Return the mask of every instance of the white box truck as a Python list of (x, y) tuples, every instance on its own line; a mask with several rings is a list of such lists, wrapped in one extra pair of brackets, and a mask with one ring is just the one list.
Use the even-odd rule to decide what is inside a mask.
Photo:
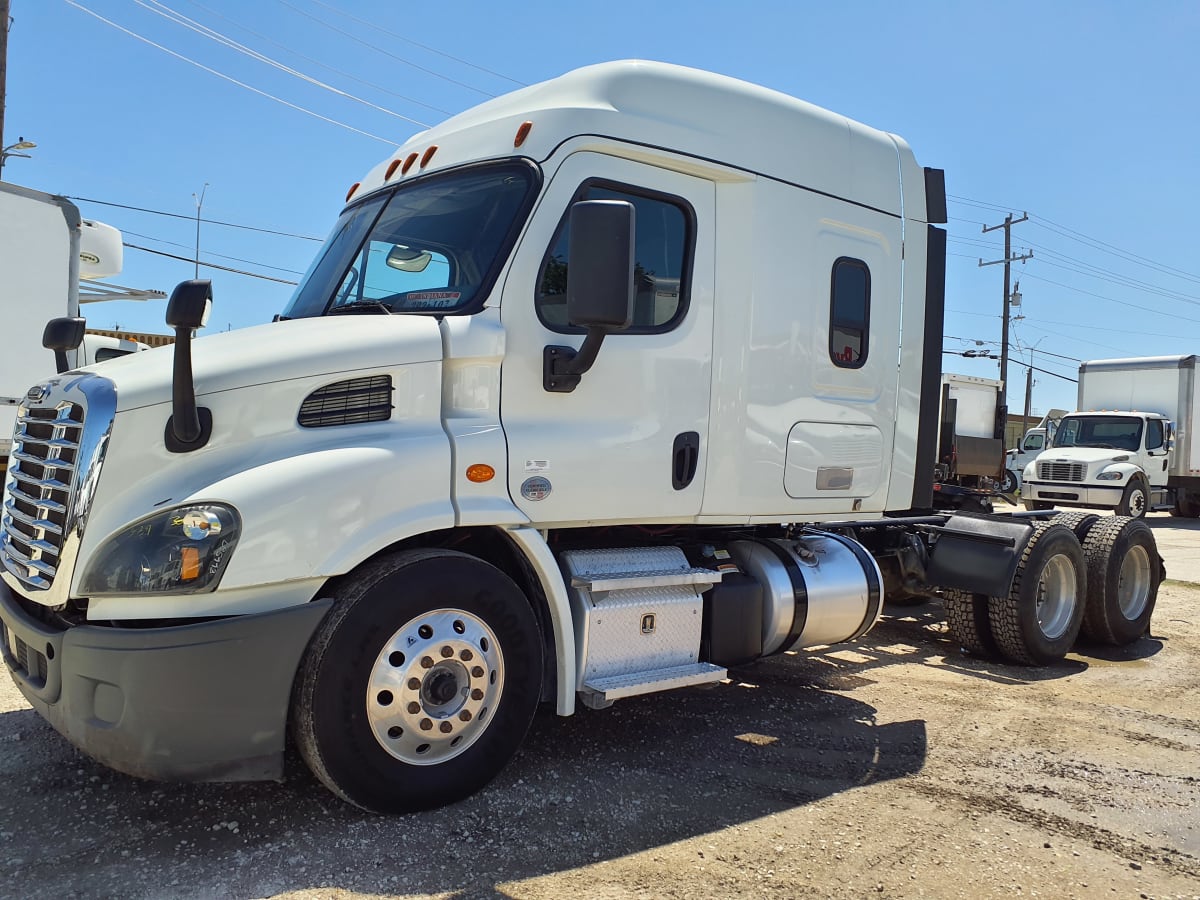
[(1200, 414), (1200, 396), (1196, 388), (1196, 355), (1094, 360), (1080, 365), (1077, 411), (1063, 418), (1051, 446), (1025, 468), (1023, 499), (1029, 509), (1048, 508), (1056, 505), (1114, 509), (1121, 515), (1141, 517), (1150, 509), (1170, 509), (1176, 516), (1200, 517), (1200, 443), (1193, 434)]
[(937, 463), (935, 467), (935, 507), (992, 512), (991, 498), (1001, 490), (1005, 456), (1000, 399), (1001, 380), (946, 373), (942, 377)]
[[(922, 169), (904, 140), (787, 96), (722, 76), (664, 64), (632, 61), (591, 66), (482, 104), (412, 138), (350, 188), (344, 213), (278, 322), (192, 340), (212, 304), (207, 281), (181, 283), (166, 309), (176, 345), (44, 380), (26, 394), (16, 429), (31, 458), (10, 469), (0, 539), (0, 617), (5, 661), (29, 703), (78, 747), (112, 767), (144, 777), (199, 780), (281, 778), (287, 733), (315, 775), (342, 799), (378, 811), (404, 811), (453, 802), (486, 784), (516, 752), (542, 700), (564, 715), (637, 695), (725, 680), (728, 667), (797, 648), (853, 641), (872, 627), (892, 589), (939, 587), (958, 646), (1032, 665), (1060, 660), (1082, 629), (1114, 644), (1136, 640), (1148, 627), (1161, 571), (1152, 531), (1126, 518), (1102, 534), (1034, 513), (1008, 517), (935, 512), (932, 501), (941, 378), (946, 202), (941, 171)], [(1118, 590), (1102, 574), (1135, 558), (1148, 577)]]
[[(0, 182), (0, 322), (4, 323), (0, 331), (0, 470), (7, 464), (17, 408), (30, 384), (41, 375), (54, 371), (54, 358), (42, 347), (41, 338), (49, 318), (80, 316), (80, 282), (111, 277), (121, 272), (123, 257), (121, 233), (111, 226), (82, 218), (77, 207), (69, 199)], [(144, 344), (132, 340), (88, 334), (81, 347), (68, 353), (68, 364), (81, 366), (146, 348)], [(132, 295), (124, 289), (104, 295), (116, 299)], [(142, 298), (155, 292), (139, 292)]]

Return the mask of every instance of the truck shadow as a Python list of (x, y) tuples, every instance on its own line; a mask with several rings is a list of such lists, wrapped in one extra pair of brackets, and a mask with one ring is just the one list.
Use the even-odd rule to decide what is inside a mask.
[(334, 798), (293, 759), (284, 784), (189, 785), (147, 783), (111, 772), (74, 751), (29, 709), (0, 714), (0, 876), (29, 896), (59, 897), (76, 895), (261, 897), (294, 890), (332, 887), (368, 894), (425, 893), (463, 897), (501, 896), (503, 884), (624, 856), (760, 819), (831, 795), (918, 772), (926, 760), (926, 728), (922, 720), (878, 722), (873, 706), (824, 688), (826, 673), (814, 660), (777, 656), (716, 685), (623, 700), (607, 711), (586, 710), (566, 720), (547, 712), (537, 716), (520, 756), (486, 790), (452, 807), (393, 818), (364, 814)]
[[(1048, 681), (1088, 669), (1089, 662), (1076, 657), (1042, 670), (965, 657), (949, 640), (935, 602), (886, 616), (865, 639), (850, 645), (785, 654), (731, 672), (727, 683), (620, 701), (608, 711), (585, 710), (566, 720), (545, 711), (536, 718), (522, 752), (488, 789), (450, 808), (391, 818), (363, 814), (333, 797), (293, 758), (284, 784), (187, 785), (146, 783), (114, 773), (78, 754), (29, 709), (0, 714), (0, 878), (23, 885), (24, 895), (54, 897), (79, 893), (128, 896), (261, 897), (295, 890), (334, 888), (366, 894), (428, 893), (462, 897), (504, 897), (503, 885), (619, 857), (734, 827), (837, 794), (922, 771), (928, 750), (924, 720), (880, 721), (875, 708), (847, 694), (873, 683), (872, 673), (891, 665), (918, 663), (1013, 686)], [(1146, 639), (1120, 652), (1118, 662), (1156, 653), (1162, 642)]]

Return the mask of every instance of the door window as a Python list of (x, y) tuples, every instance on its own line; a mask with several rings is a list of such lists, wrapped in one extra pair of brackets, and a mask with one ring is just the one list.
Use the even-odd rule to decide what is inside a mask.
[[(686, 313), (694, 232), (694, 215), (689, 205), (680, 198), (598, 181), (584, 183), (572, 200), (619, 200), (631, 202), (635, 209), (634, 315), (627, 333), (658, 333), (671, 330)], [(560, 223), (542, 266), (536, 302), (537, 316), (548, 329), (563, 333), (577, 333), (583, 331), (567, 324), (566, 291), (570, 235), (569, 210)]]

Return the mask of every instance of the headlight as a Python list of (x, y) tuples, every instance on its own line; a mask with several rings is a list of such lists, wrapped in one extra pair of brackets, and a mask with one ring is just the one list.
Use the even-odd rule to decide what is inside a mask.
[(1112, 471), (1108, 472), (1101, 472), (1096, 476), (1098, 481), (1119, 481), (1123, 479), (1124, 473), (1117, 471)]
[(159, 512), (139, 520), (105, 541), (93, 556), (81, 582), (80, 591), (83, 595), (128, 594), (187, 594), (215, 591), (240, 535), (240, 518), (233, 508), (222, 504), (208, 503), (179, 507)]

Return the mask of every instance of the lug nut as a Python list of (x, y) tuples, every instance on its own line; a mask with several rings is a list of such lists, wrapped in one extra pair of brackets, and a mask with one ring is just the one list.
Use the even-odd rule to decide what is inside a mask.
[(421, 680), (415, 677), (413, 677), (408, 680), (407, 685), (409, 689), (414, 690), (419, 690), (421, 686)]
[(451, 733), (453, 726), (449, 721), (443, 721), (439, 726), (439, 730), (443, 733)]
[(452, 656), (454, 651), (449, 645), (441, 647), (440, 653), (443, 658), (448, 658)]
[(469, 722), (472, 718), (470, 711), (463, 709), (458, 715), (459, 719), (464, 722)]
[(407, 709), (409, 713), (414, 714), (419, 713), (421, 709), (420, 703), (413, 701), (408, 704)]
[(460, 657), (462, 661), (467, 662), (473, 659), (473, 654), (471, 650), (464, 648), (460, 653)]
[(484, 692), (480, 689), (476, 688), (477, 689), (472, 690), (471, 695), (472, 699), (477, 701), (482, 700), (484, 696)]
[(419, 725), (420, 729), (424, 731), (428, 731), (432, 729), (433, 725), (431, 719), (425, 718), (420, 721)]
[(432, 657), (428, 656), (424, 656), (420, 661), (421, 668), (429, 669), (434, 665), (434, 661)]

